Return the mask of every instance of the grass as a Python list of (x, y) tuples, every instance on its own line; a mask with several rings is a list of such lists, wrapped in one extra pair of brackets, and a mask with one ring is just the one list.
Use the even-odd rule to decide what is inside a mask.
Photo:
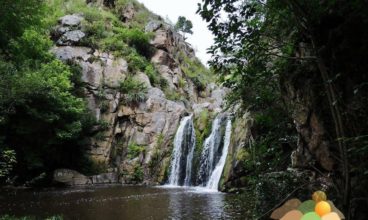
[(183, 95), (178, 92), (179, 91), (168, 89), (170, 88), (166, 88), (164, 91), (164, 93), (166, 97), (166, 99), (174, 101), (179, 101), (183, 99)]
[(128, 75), (128, 78), (121, 82), (120, 87), (120, 91), (123, 95), (124, 100), (126, 104), (136, 104), (142, 102), (146, 100), (146, 94), (147, 90), (146, 86), (142, 83), (136, 80), (132, 77)]
[(180, 67), (184, 73), (195, 85), (198, 91), (202, 91), (205, 90), (206, 86), (209, 82), (213, 82), (216, 80), (214, 75), (212, 71), (207, 68), (200, 62), (198, 58), (194, 57), (191, 58), (186, 55), (183, 51), (181, 51), (177, 53), (177, 57), (176, 58), (180, 64)]
[[(143, 32), (144, 26), (149, 20), (149, 18), (152, 14), (139, 3), (134, 0), (117, 1), (115, 10), (109, 10), (93, 5), (87, 5), (85, 0), (48, 0), (49, 9), (48, 16), (45, 20), (46, 26), (51, 30), (56, 25), (59, 18), (68, 14), (83, 14), (84, 19), (82, 22), (83, 31), (88, 35), (82, 40), (81, 44), (87, 46), (112, 52), (119, 55), (130, 53), (130, 51), (123, 52), (128, 49), (128, 46), (135, 48), (138, 53), (142, 56), (149, 57), (152, 52), (149, 42), (152, 37), (152, 34)], [(133, 4), (138, 12), (134, 18), (131, 24), (126, 24), (119, 19), (121, 10), (129, 4)]]
[(134, 144), (130, 144), (128, 147), (128, 158), (131, 159), (137, 158), (139, 155), (145, 151), (145, 147), (143, 146), (138, 145)]
[(138, 165), (137, 164), (134, 168), (133, 179), (133, 181), (138, 182), (142, 182), (144, 178), (144, 173), (142, 167)]

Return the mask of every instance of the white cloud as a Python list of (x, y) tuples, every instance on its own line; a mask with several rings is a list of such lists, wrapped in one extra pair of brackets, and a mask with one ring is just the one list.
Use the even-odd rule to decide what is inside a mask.
[(192, 44), (193, 48), (196, 50), (196, 54), (204, 64), (210, 59), (210, 55), (207, 53), (207, 49), (212, 45), (213, 41), (213, 37), (211, 33), (207, 28), (207, 24), (202, 19), (196, 12), (198, 8), (197, 4), (201, 2), (201, 0), (137, 0), (144, 4), (148, 9), (164, 18), (168, 17), (171, 21), (176, 22), (179, 16), (184, 16), (188, 19), (192, 21), (193, 25), (193, 35), (188, 35), (187, 41)]

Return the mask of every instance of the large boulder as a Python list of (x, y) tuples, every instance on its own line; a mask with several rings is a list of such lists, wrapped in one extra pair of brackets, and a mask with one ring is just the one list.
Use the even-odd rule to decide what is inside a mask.
[(54, 53), (57, 58), (63, 61), (81, 60), (86, 61), (91, 57), (92, 49), (87, 47), (81, 47), (73, 46), (75, 47), (67, 46), (62, 46), (58, 47), (53, 47), (51, 51), (52, 52)]
[(92, 183), (90, 179), (86, 176), (74, 170), (66, 169), (58, 169), (54, 171), (53, 178), (54, 182), (57, 183), (66, 185), (70, 186), (81, 185), (91, 184)]
[(64, 15), (66, 16), (60, 18), (59, 20), (59, 24), (54, 30), (53, 37), (56, 42), (57, 45), (61, 46), (65, 46), (78, 45), (80, 42), (86, 35), (85, 33), (81, 31), (81, 23), (83, 19), (82, 15), (78, 14), (73, 14), (71, 15)]
[(66, 15), (62, 17), (59, 19), (59, 23), (63, 26), (69, 26), (76, 27), (80, 25), (83, 18), (81, 15), (77, 14), (74, 14), (70, 15)]
[(68, 31), (63, 34), (59, 39), (57, 42), (57, 44), (62, 46), (69, 45), (76, 45), (86, 36), (85, 33), (80, 30), (71, 30), (73, 31)]

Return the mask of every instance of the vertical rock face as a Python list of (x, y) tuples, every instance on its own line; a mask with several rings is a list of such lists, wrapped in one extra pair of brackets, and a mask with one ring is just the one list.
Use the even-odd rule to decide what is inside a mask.
[(232, 120), (234, 121), (233, 126), (231, 138), (228, 152), (228, 156), (226, 162), (223, 176), (222, 185), (223, 189), (229, 189), (233, 187), (244, 187), (246, 183), (242, 182), (242, 177), (246, 176), (246, 172), (242, 163), (244, 149), (247, 148), (252, 149), (252, 143), (253, 139), (251, 133), (251, 128), (253, 124), (253, 120), (248, 112), (243, 115), (237, 116)]
[(320, 91), (313, 88), (317, 83), (310, 80), (302, 83), (292, 81), (292, 79), (283, 78), (282, 83), (284, 96), (285, 100), (292, 110), (292, 118), (294, 119), (294, 123), (299, 136), (298, 138), (297, 149), (292, 154), (292, 166), (298, 168), (306, 167), (309, 165), (318, 166), (327, 171), (332, 171), (334, 167), (335, 162), (332, 158), (331, 150), (332, 150), (328, 135), (324, 123), (324, 114), (326, 114), (318, 103), (322, 100), (317, 100), (318, 94), (314, 94), (313, 91)]
[[(160, 88), (154, 87), (145, 72), (136, 72), (132, 78), (142, 83), (147, 87), (146, 99), (139, 103), (127, 104), (122, 101), (124, 96), (119, 89), (120, 83), (124, 81), (129, 73), (129, 65), (125, 59), (115, 56), (108, 52), (97, 50), (87, 46), (81, 47), (79, 41), (83, 38), (82, 25), (83, 15), (75, 14), (62, 17), (53, 37), (57, 45), (51, 50), (60, 60), (80, 66), (82, 74), (81, 79), (84, 84), (84, 89), (89, 109), (100, 124), (95, 129), (95, 134), (91, 139), (89, 153), (91, 158), (95, 161), (97, 165), (109, 171), (118, 173), (118, 178), (112, 178), (112, 180), (128, 183), (146, 182), (150, 184), (162, 182), (167, 174), (172, 151), (174, 137), (180, 121), (183, 117), (194, 111), (198, 113), (204, 110), (217, 113), (221, 107), (226, 91), (214, 84), (210, 84), (203, 95), (199, 98), (198, 90), (193, 82), (185, 76), (180, 67), (180, 63), (175, 58), (177, 53), (183, 53), (190, 58), (194, 58), (194, 51), (181, 35), (174, 32), (168, 25), (158, 21), (151, 21), (146, 27), (146, 31), (155, 33), (150, 45), (156, 50), (151, 59), (160, 75), (167, 80), (169, 91), (179, 93), (183, 101), (173, 101), (168, 99)], [(80, 31), (75, 36), (68, 38), (72, 31)], [(125, 13), (126, 17), (134, 16), (134, 12)], [(96, 176), (93, 182), (100, 182), (100, 177)], [(185, 79), (185, 85), (180, 85), (180, 79)]]

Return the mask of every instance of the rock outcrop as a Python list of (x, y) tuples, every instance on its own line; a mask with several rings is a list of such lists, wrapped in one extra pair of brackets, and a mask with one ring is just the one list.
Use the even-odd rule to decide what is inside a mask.
[(247, 154), (248, 149), (252, 149), (253, 139), (251, 132), (251, 128), (253, 124), (253, 120), (251, 117), (249, 111), (244, 114), (239, 116), (235, 116), (233, 125), (233, 129), (232, 134), (228, 155), (225, 167), (223, 176), (222, 183), (223, 190), (228, 190), (232, 188), (241, 188), (246, 186), (247, 182), (245, 181), (245, 177), (248, 171), (244, 169), (243, 161), (249, 157), (248, 152)]
[(117, 173), (115, 172), (107, 173), (103, 173), (98, 175), (90, 176), (86, 176), (74, 170), (64, 169), (58, 169), (54, 171), (53, 178), (54, 183), (58, 184), (62, 184), (68, 186), (88, 185), (91, 184), (108, 184), (117, 183), (119, 182)]
[[(172, 30), (170, 26), (161, 21), (152, 21), (147, 24), (146, 31), (155, 33), (150, 45), (156, 50), (151, 59), (159, 74), (168, 82), (168, 90), (164, 92), (161, 88), (154, 86), (145, 72), (134, 73), (133, 78), (144, 84), (147, 89), (146, 97), (142, 102), (128, 104), (123, 101), (125, 94), (121, 93), (119, 86), (130, 75), (128, 62), (123, 58), (117, 57), (108, 52), (97, 50), (87, 46), (78, 46), (83, 37), (81, 32), (83, 16), (79, 14), (62, 16), (53, 38), (57, 45), (51, 50), (60, 60), (80, 66), (85, 93), (89, 108), (96, 120), (100, 122), (100, 126), (96, 127), (96, 133), (91, 140), (89, 154), (98, 166), (113, 169), (114, 173), (102, 174), (89, 178), (79, 178), (80, 174), (57, 171), (55, 178), (62, 182), (58, 176), (63, 177), (68, 185), (96, 183), (111, 183), (115, 182), (130, 183), (144, 182), (150, 184), (162, 182), (166, 176), (165, 172), (169, 166), (172, 147), (172, 142), (181, 118), (194, 111), (197, 115), (204, 110), (216, 113), (220, 112), (226, 90), (212, 83), (200, 94), (194, 83), (184, 74), (176, 57), (177, 53), (181, 53), (190, 58), (195, 59), (194, 51), (181, 35)], [(182, 97), (180, 101), (168, 99), (164, 93), (177, 93)], [(125, 13), (127, 21), (135, 13)], [(179, 85), (184, 80), (186, 85)]]
[(78, 14), (75, 14), (71, 15), (67, 15), (59, 19), (59, 25), (54, 29), (53, 36), (54, 39), (58, 39), (55, 43), (60, 46), (64, 46), (77, 45), (86, 35), (85, 33), (81, 31), (81, 23), (83, 19), (82, 15)]
[(286, 102), (293, 111), (292, 116), (298, 135), (297, 149), (292, 154), (292, 166), (295, 168), (304, 168), (312, 165), (313, 166), (321, 167), (324, 171), (332, 171), (334, 168), (335, 162), (332, 156), (332, 152), (330, 140), (325, 127), (323, 117), (324, 117), (322, 108), (317, 104), (322, 100), (317, 100), (318, 95), (313, 93), (316, 91), (320, 91), (314, 88), (319, 83), (311, 81), (296, 82), (289, 78), (284, 77), (282, 81), (284, 98)]

